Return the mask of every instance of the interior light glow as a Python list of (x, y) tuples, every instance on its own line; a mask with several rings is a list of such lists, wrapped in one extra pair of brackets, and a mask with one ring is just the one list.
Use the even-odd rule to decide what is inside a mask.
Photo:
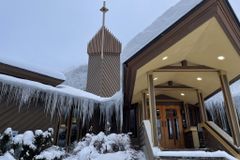
[(223, 56), (219, 56), (217, 57), (219, 61), (220, 59), (221, 61), (225, 59), (225, 57)]
[(163, 61), (168, 59), (168, 57), (166, 56), (162, 58)]

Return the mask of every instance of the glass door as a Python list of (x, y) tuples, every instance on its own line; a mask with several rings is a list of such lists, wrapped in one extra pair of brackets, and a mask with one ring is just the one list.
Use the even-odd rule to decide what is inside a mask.
[(163, 148), (169, 149), (178, 148), (183, 148), (184, 146), (183, 128), (182, 123), (182, 118), (180, 112), (180, 107), (178, 106), (158, 106), (158, 111), (159, 109), (160, 113), (158, 117), (158, 120), (161, 125), (160, 129), (161, 131), (160, 146)]

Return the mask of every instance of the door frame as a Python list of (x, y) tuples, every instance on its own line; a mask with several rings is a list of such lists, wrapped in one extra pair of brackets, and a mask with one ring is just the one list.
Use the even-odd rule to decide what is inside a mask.
[[(157, 112), (158, 123), (160, 123), (160, 129), (159, 127), (157, 128), (161, 130), (161, 137), (159, 140), (160, 143), (159, 144), (161, 148), (171, 149), (176, 148), (184, 148), (184, 136), (183, 121), (181, 111), (181, 105), (179, 104), (160, 104), (162, 105), (157, 105), (156, 109), (157, 109), (156, 113)], [(176, 114), (178, 121), (179, 130), (180, 136), (179, 134), (179, 138), (177, 141), (176, 137), (172, 140), (169, 140), (168, 137), (168, 129), (167, 125), (166, 110), (168, 109), (175, 109), (177, 112), (177, 116)], [(174, 136), (177, 136), (175, 131)], [(160, 112), (160, 116), (158, 113), (158, 112)], [(160, 117), (160, 121), (159, 119)]]

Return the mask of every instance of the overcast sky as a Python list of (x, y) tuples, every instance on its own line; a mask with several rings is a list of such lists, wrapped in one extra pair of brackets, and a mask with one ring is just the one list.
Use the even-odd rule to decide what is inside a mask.
[[(50, 68), (59, 71), (65, 71), (72, 67), (76, 67), (82, 64), (87, 64), (88, 58), (86, 51), (87, 44), (101, 26), (101, 13), (99, 10), (102, 5), (102, 0), (0, 0), (0, 59), (1, 57), (19, 62), (46, 68)], [(107, 6), (109, 9), (106, 19), (106, 25), (125, 46), (128, 41), (154, 21), (159, 16), (170, 7), (178, 2), (180, 0), (107, 0)], [(230, 0), (239, 17), (240, 15), (240, 0)]]

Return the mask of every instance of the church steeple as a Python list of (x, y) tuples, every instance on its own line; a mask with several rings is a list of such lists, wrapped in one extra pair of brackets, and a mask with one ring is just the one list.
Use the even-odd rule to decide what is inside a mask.
[(101, 54), (101, 58), (103, 59), (104, 57), (104, 53), (120, 53), (121, 51), (121, 44), (117, 38), (106, 28), (105, 23), (105, 15), (108, 10), (108, 8), (106, 8), (106, 3), (104, 0), (103, 5), (103, 7), (99, 10), (103, 13), (102, 20), (102, 26), (100, 29), (88, 44), (88, 54)]
[(119, 40), (106, 28), (105, 23), (105, 15), (108, 10), (106, 7), (106, 3), (104, 1), (103, 6), (100, 10), (103, 14), (102, 21), (102, 25), (100, 29), (91, 40), (88, 45), (87, 52), (89, 55), (88, 72), (87, 87), (87, 91), (98, 95), (103, 97), (107, 97), (111, 96), (120, 89), (120, 62), (121, 44)]
[[(92, 39), (90, 42), (89, 42), (87, 51), (89, 55), (92, 54), (101, 54), (101, 58), (104, 58), (104, 53), (109, 54), (107, 53), (111, 53), (120, 54), (121, 50), (121, 44), (117, 38), (104, 26), (101, 27), (101, 28)], [(102, 36), (103, 35), (105, 36)], [(105, 38), (102, 38), (103, 37)]]

